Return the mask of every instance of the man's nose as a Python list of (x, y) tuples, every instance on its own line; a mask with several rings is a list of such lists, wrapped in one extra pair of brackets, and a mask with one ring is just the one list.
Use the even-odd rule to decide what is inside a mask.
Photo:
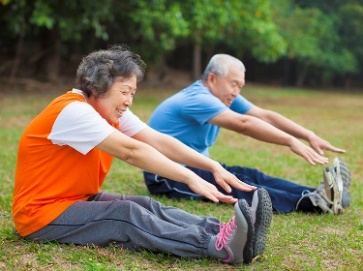
[(240, 89), (239, 88), (235, 88), (233, 92), (232, 93), (233, 97), (235, 97), (240, 93)]

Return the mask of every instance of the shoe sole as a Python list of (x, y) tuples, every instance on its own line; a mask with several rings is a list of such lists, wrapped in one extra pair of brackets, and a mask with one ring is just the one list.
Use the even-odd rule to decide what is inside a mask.
[[(342, 158), (336, 157), (333, 162), (334, 171), (335, 171), (337, 178), (338, 185), (342, 186), (338, 188), (340, 188), (342, 192), (340, 196), (341, 196), (341, 202), (343, 206), (343, 194), (349, 194), (348, 196), (350, 197), (350, 191), (349, 190), (351, 182), (350, 170), (345, 162)], [(349, 204), (350, 198), (347, 203), (344, 205), (349, 206)]]
[(333, 200), (329, 200), (331, 201), (328, 203), (332, 204), (331, 210), (332, 210), (334, 214), (342, 214), (343, 212), (343, 208), (341, 204), (341, 199), (339, 191), (338, 184), (329, 167), (326, 167), (324, 171), (324, 180), (326, 184), (327, 182), (329, 189), (331, 197), (332, 195)]
[(253, 258), (253, 253), (254, 235), (255, 237), (254, 231), (254, 227), (252, 218), (249, 205), (245, 199), (242, 199), (238, 200), (238, 206), (244, 217), (247, 223), (248, 227), (247, 236), (247, 240), (244, 247), (243, 252), (243, 263), (248, 264), (252, 262)]
[(262, 254), (265, 248), (266, 241), (269, 228), (271, 224), (273, 212), (272, 209), (272, 205), (270, 197), (267, 191), (263, 188), (259, 188), (255, 193), (258, 198), (258, 203), (256, 209), (256, 220), (254, 224), (255, 228), (255, 240), (253, 246), (253, 252), (254, 250), (253, 259), (257, 256)]

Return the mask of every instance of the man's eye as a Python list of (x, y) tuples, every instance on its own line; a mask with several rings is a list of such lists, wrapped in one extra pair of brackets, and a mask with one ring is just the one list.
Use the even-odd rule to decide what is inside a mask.
[(233, 83), (232, 86), (232, 88), (235, 88), (242, 89), (243, 86), (239, 84), (235, 83)]

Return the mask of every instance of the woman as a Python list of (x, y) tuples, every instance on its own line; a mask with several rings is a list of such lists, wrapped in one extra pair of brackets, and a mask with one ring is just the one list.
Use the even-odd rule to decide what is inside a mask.
[[(246, 202), (221, 193), (216, 188), (179, 164), (185, 164), (211, 171), (220, 185), (229, 193), (232, 187), (246, 191), (251, 191), (255, 188), (241, 182), (218, 163), (201, 155), (173, 138), (154, 131), (133, 114), (129, 109), (136, 91), (138, 81), (142, 79), (145, 65), (138, 55), (134, 54), (121, 46), (115, 46), (107, 50), (99, 50), (84, 57), (77, 71), (77, 80), (79, 87), (60, 96), (51, 102), (25, 129), (19, 144), (13, 203), (13, 215), (16, 228), (20, 235), (30, 240), (53, 241), (64, 243), (105, 245), (112, 243), (129, 249), (142, 247), (152, 251), (159, 251), (185, 257), (214, 257), (228, 263), (251, 262), (252, 258), (263, 251), (268, 228), (271, 220), (270, 200), (265, 190), (257, 190), (253, 214)], [(215, 202), (234, 203), (235, 215), (227, 224), (221, 224), (217, 218), (196, 216), (175, 208), (167, 207), (148, 197), (119, 195), (100, 192), (100, 189), (111, 166), (113, 156), (127, 163), (160, 175), (169, 177), (186, 184), (195, 192)]]

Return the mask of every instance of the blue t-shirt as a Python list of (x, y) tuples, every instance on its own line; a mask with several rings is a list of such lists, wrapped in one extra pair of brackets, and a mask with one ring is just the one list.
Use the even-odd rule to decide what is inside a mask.
[[(218, 126), (208, 123), (209, 119), (228, 109), (219, 99), (212, 94), (208, 88), (204, 86), (200, 79), (188, 87), (175, 94), (164, 101), (158, 106), (152, 114), (148, 123), (150, 127), (160, 132), (174, 137), (195, 150), (208, 156), (208, 148), (214, 144), (218, 136), (220, 128)], [(254, 105), (239, 94), (231, 105), (230, 109), (236, 112), (243, 114), (249, 111)]]

